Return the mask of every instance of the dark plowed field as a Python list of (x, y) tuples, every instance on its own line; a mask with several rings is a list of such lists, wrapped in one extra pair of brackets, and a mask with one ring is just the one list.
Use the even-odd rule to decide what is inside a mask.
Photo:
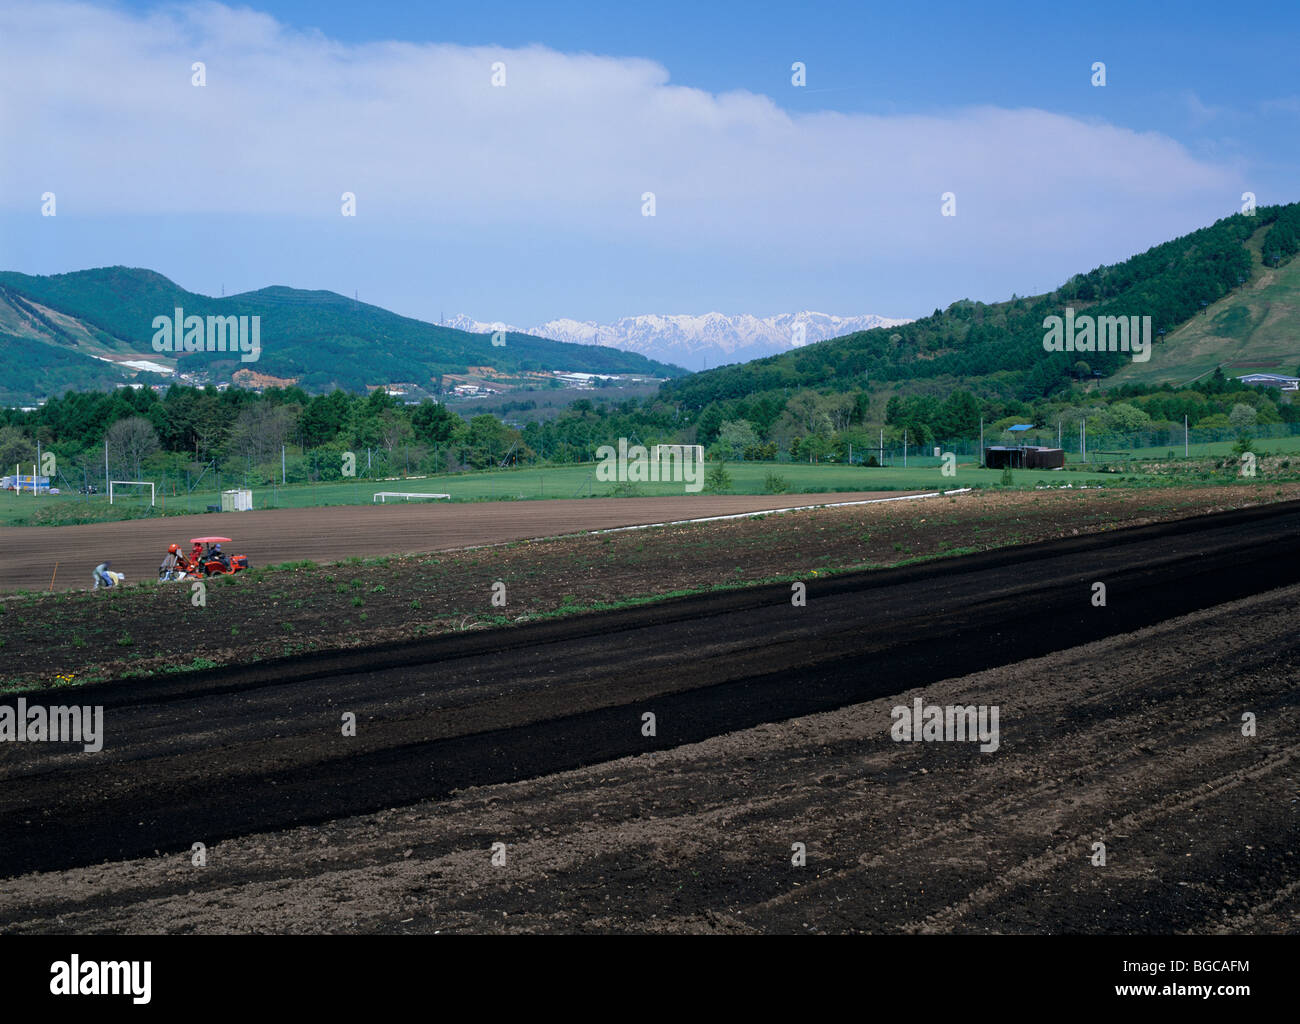
[[(500, 928), (884, 930), (1150, 930), (1294, 928), (1300, 870), (1296, 864), (1297, 591), (1300, 509), (1292, 503), (808, 583), (807, 608), (792, 607), (787, 586), (692, 598), (626, 611), (233, 669), (26, 696), (29, 702), (104, 704), (107, 741), (99, 755), (39, 743), (0, 748), (0, 876), (43, 873), (5, 884), (0, 919), (11, 928), (254, 930)], [(982, 755), (971, 743), (893, 743), (888, 708), (921, 694), (930, 702), (997, 704), (1003, 709), (1001, 749)], [(506, 866), (491, 867), (487, 848), (499, 840), (511, 851)], [(1088, 863), (1093, 840), (1111, 847), (1109, 867)], [(209, 867), (190, 867), (191, 843), (209, 845)], [(790, 843), (808, 844), (808, 867), (790, 867)], [(1258, 736), (1241, 736), (1242, 711), (1258, 715)], [(356, 713), (357, 737), (340, 734), (343, 713)], [(1107, 584), (1106, 607), (1093, 606), (1093, 582)], [(656, 736), (644, 735), (644, 713), (655, 715)]]

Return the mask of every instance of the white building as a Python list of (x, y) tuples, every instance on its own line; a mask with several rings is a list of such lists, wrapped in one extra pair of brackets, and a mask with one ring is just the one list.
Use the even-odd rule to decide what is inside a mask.
[(1252, 386), (1269, 387), (1276, 387), (1285, 392), (1294, 392), (1300, 390), (1300, 378), (1275, 374), (1261, 373), (1245, 374), (1237, 379), (1240, 383)]

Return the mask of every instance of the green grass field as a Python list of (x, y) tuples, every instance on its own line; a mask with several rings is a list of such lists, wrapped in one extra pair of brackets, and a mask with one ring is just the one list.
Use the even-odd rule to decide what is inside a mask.
[[(596, 479), (596, 464), (479, 472), (393, 480), (358, 479), (341, 482), (252, 487), (255, 508), (295, 508), (343, 504), (371, 504), (376, 491), (449, 493), (456, 502), (682, 495), (688, 493), (683, 483), (613, 484)], [(822, 493), (889, 490), (939, 490), (973, 486), (995, 486), (1001, 483), (1002, 472), (959, 464), (954, 478), (941, 475), (940, 460), (928, 456), (909, 460), (909, 466), (873, 468), (828, 464), (728, 463), (726, 469), (732, 480), (729, 494), (770, 494), (767, 477), (771, 473), (785, 481), (784, 493)], [(158, 496), (158, 506), (150, 513), (147, 495), (118, 496), (111, 509), (105, 495), (31, 495), (0, 491), (0, 524), (65, 523), (136, 517), (143, 515), (200, 513), (221, 501), (216, 489)], [(1037, 482), (1081, 485), (1114, 482), (1114, 478), (1073, 466), (1067, 472), (1015, 471), (1015, 486), (1033, 487)], [(46, 510), (33, 520), (36, 510)]]
[[(1184, 458), (1184, 445), (1180, 442), (1175, 445), (1152, 446), (1126, 450), (1123, 456), (1103, 454), (1101, 448), (1091, 452), (1090, 461), (1094, 463), (1121, 462), (1136, 459), (1167, 459), (1171, 450), (1176, 460)], [(1300, 436), (1258, 439), (1252, 443), (1257, 454), (1277, 454), (1300, 453)], [(1187, 447), (1191, 459), (1214, 457), (1221, 458), (1231, 454), (1235, 441), (1226, 441), (1193, 443)]]

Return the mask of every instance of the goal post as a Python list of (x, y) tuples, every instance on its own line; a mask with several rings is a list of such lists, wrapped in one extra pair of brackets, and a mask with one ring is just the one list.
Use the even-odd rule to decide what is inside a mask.
[(115, 491), (115, 487), (128, 486), (148, 486), (150, 489), (150, 505), (152, 508), (155, 504), (155, 485), (153, 481), (110, 480), (108, 485), (110, 506), (114, 503)]
[(389, 491), (374, 492), (372, 502), (386, 503), (386, 499), (390, 498), (407, 500), (416, 499), (450, 499), (451, 495), (446, 493), (401, 492)]
[(670, 459), (676, 457), (681, 465), (689, 460), (701, 465), (704, 461), (704, 446), (687, 444), (657, 444), (651, 447), (651, 459), (654, 464), (661, 464), (665, 456)]

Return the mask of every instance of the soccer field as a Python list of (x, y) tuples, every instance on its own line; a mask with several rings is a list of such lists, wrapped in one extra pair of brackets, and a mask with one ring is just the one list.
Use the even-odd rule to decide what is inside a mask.
[[(506, 501), (612, 497), (654, 497), (688, 493), (685, 482), (611, 483), (597, 478), (595, 463), (390, 479), (361, 478), (317, 484), (251, 485), (254, 509), (371, 504), (376, 492), (448, 493), (454, 502)], [(829, 464), (726, 463), (731, 482), (726, 494), (801, 493), (824, 494), (840, 491), (937, 490), (1001, 484), (1002, 472), (958, 464), (955, 476), (943, 476), (938, 458), (916, 458), (923, 465), (875, 468)], [(200, 513), (221, 502), (218, 490), (174, 491), (170, 485), (158, 488), (156, 505), (150, 510), (148, 492), (118, 495), (111, 510), (106, 495), (37, 495), (0, 492), (0, 523), (11, 525), (71, 523), (146, 516)], [(1114, 483), (1115, 477), (1074, 468), (1064, 471), (1017, 470), (1014, 474), (1015, 486)], [(223, 485), (244, 486), (242, 479), (223, 480)]]

